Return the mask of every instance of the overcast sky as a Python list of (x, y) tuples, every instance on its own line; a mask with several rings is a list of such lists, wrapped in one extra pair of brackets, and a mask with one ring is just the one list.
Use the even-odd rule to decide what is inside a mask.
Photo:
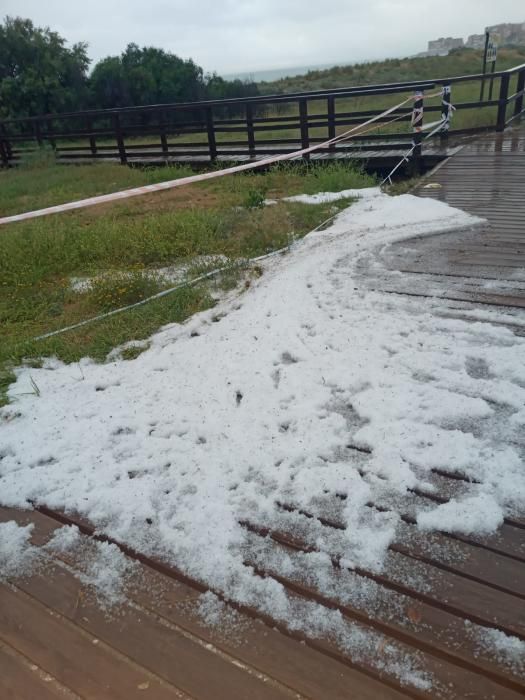
[(103, 57), (120, 53), (129, 42), (161, 47), (185, 58), (192, 58), (208, 72), (231, 73), (332, 63), (345, 63), (410, 55), (426, 49), (427, 41), (442, 36), (466, 37), (473, 33), (481, 33), (486, 25), (504, 22), (525, 22), (525, 0), (359, 0), (331, 0), (325, 2), (297, 0), (0, 0), (0, 17), (7, 15), (28, 17), (40, 26), (48, 26), (57, 31), (70, 42), (88, 41), (90, 58), (95, 61)]

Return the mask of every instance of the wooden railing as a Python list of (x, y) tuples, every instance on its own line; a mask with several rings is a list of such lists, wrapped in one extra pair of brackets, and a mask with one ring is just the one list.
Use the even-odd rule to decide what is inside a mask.
[[(219, 100), (40, 115), (0, 122), (0, 162), (6, 166), (15, 164), (38, 147), (47, 145), (54, 149), (59, 160), (74, 161), (115, 158), (124, 164), (130, 161), (207, 160), (249, 158), (279, 153), (289, 153), (332, 138), (340, 131), (379, 114), (403, 95), (417, 90), (434, 91), (446, 85), (452, 85), (452, 100), (459, 116), (490, 107), (487, 123), (461, 126), (441, 135), (470, 133), (491, 129), (501, 131), (524, 113), (525, 63), (506, 71), (426, 80), (224, 100)], [(400, 117), (395, 127), (385, 128), (378, 134), (362, 136), (352, 142), (320, 149), (322, 153), (342, 152), (350, 154), (368, 148), (378, 151), (405, 147), (413, 139), (410, 127), (411, 107), (407, 106), (378, 121), (388, 123), (394, 116)], [(455, 101), (454, 96), (455, 86), (472, 84), (476, 86), (486, 79), (499, 80), (499, 99)], [(425, 113), (441, 111), (441, 104), (425, 105)], [(509, 106), (514, 106), (509, 118)], [(365, 108), (358, 109), (364, 101)]]

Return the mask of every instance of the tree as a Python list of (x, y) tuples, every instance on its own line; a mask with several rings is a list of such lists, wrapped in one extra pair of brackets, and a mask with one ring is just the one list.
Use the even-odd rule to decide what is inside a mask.
[[(88, 108), (111, 108), (166, 103), (193, 102), (208, 98), (214, 99), (244, 97), (258, 94), (256, 83), (244, 83), (239, 80), (227, 81), (216, 75), (204, 76), (203, 70), (190, 59), (185, 60), (165, 50), (153, 47), (141, 47), (131, 42), (120, 56), (108, 56), (96, 64), (89, 79), (87, 73), (89, 65), (86, 43), (79, 43), (67, 48), (65, 39), (48, 28), (38, 28), (28, 19), (7, 17), (0, 26), (0, 119), (82, 110)], [(174, 119), (201, 119), (199, 110), (194, 113), (178, 114)], [(148, 112), (142, 112), (139, 123), (148, 123)], [(235, 114), (235, 107), (225, 108), (225, 115)]]
[(88, 97), (87, 72), (89, 61), (87, 54), (87, 43), (78, 43), (67, 49), (65, 39), (48, 28), (38, 28), (28, 19), (6, 17), (3, 24), (0, 24), (0, 117), (5, 118), (25, 116), (54, 112), (78, 110), (84, 106)]
[(90, 79), (93, 105), (103, 107), (114, 107), (135, 106), (149, 104), (194, 101), (205, 97), (206, 89), (202, 69), (191, 60), (184, 60), (169, 52), (153, 47), (140, 48), (132, 42), (121, 55), (105, 58), (95, 66)]
[[(229, 81), (214, 73), (206, 77), (206, 87), (207, 97), (214, 100), (225, 99), (231, 99), (256, 96), (260, 94), (256, 84), (253, 82), (237, 80)], [(222, 117), (229, 118), (244, 114), (244, 107), (239, 107), (235, 105), (227, 105), (222, 108)]]
[(107, 57), (97, 63), (92, 73), (90, 80), (91, 104), (96, 107), (105, 107), (126, 106), (131, 104), (127, 81), (120, 57)]

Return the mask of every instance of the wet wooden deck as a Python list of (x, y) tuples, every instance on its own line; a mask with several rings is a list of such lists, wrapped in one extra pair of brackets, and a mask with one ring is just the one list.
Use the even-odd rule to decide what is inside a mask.
[[(525, 678), (479, 649), (479, 644), (467, 634), (467, 621), (525, 639), (525, 523), (509, 519), (496, 535), (483, 539), (438, 534), (431, 537), (438, 546), (429, 550), (426, 536), (417, 538), (408, 500), (403, 519), (412, 536), (392, 544), (388, 566), (380, 575), (360, 570), (358, 576), (376, 582), (399, 603), (396, 614), (376, 606), (372, 611), (331, 601), (304, 582), (283, 578), (271, 571), (259, 571), (280, 580), (297, 599), (315, 600), (378, 632), (378, 645), (394, 645), (408, 655), (417, 650), (420, 664), (435, 677), (432, 691), (406, 686), (365, 658), (354, 659), (328, 640), (306, 640), (248, 609), (232, 611), (233, 618), (223, 617), (218, 628), (206, 625), (197, 612), (202, 587), (185, 579), (180, 573), (148, 558), (136, 557), (137, 575), (125, 602), (106, 612), (79, 576), (77, 564), (67, 554), (45, 564), (36, 574), (0, 586), (0, 698), (17, 698), (188, 698), (216, 700), (298, 698), (371, 700), (432, 697), (516, 700), (525, 693)], [(41, 547), (65, 519), (39, 512), (25, 512), (1, 508), (0, 519), (34, 524), (33, 542)], [(288, 551), (310, 551), (308, 546), (290, 533), (267, 530), (276, 547)], [(454, 480), (436, 475), (442, 490), (430, 498), (446, 500), (456, 486)], [(423, 570), (427, 584), (423, 591), (415, 581)], [(340, 525), (327, 515), (326, 526), (336, 528)], [(431, 496), (413, 493), (413, 501)], [(447, 549), (456, 552), (454, 557), (447, 556)], [(334, 562), (334, 578), (340, 575)]]
[(384, 265), (394, 273), (400, 271), (406, 274), (378, 282), (378, 288), (396, 293), (443, 298), (480, 308), (488, 304), (513, 309), (525, 309), (525, 128), (515, 128), (502, 134), (490, 134), (465, 145), (452, 157), (445, 161), (416, 188), (415, 194), (440, 200), (487, 220), (485, 224), (472, 230), (414, 239), (390, 246), (383, 256)]
[[(351, 575), (378, 588), (377, 604), (372, 607), (328, 597), (306, 580), (265, 568), (247, 551), (246, 560), (262, 576), (272, 576), (300, 601), (312, 600), (339, 611), (344, 618), (378, 634), (375, 659), (344, 652), (329, 639), (306, 639), (248, 608), (232, 609), (216, 627), (205, 624), (197, 611), (203, 587), (170, 567), (122, 548), (136, 564), (138, 575), (125, 600), (116, 610), (103, 611), (79, 573), (79, 562), (67, 555), (56, 556), (33, 575), (0, 584), (0, 697), (26, 700), (56, 698), (132, 698), (215, 700), (268, 700), (289, 698), (317, 700), (400, 700), (404, 698), (472, 698), (488, 700), (517, 700), (525, 695), (524, 665), (509, 665), (491, 651), (484, 652), (472, 631), (476, 625), (525, 640), (525, 519), (508, 518), (498, 532), (488, 537), (419, 533), (414, 522), (414, 508), (445, 502), (470, 487), (462, 476), (433, 471), (431, 492), (411, 491), (398, 509), (404, 526), (390, 550), (384, 571), (358, 570)], [(468, 314), (491, 305), (522, 321), (525, 302), (525, 133), (516, 130), (501, 136), (489, 136), (467, 145), (420, 186), (417, 195), (436, 197), (487, 219), (487, 224), (469, 231), (413, 240), (392, 246), (382, 254), (387, 274), (367, 282), (395, 294), (444, 298), (451, 312)], [(86, 539), (95, 534), (89, 524), (53, 511), (20, 511), (0, 507), (0, 521), (15, 520), (20, 524), (33, 523), (32, 542), (41, 548), (59, 526), (70, 521), (81, 525)], [(431, 690), (404, 684), (377, 660), (388, 647), (408, 656), (417, 655), (420, 663), (435, 679)], [(252, 537), (269, 537), (274, 549), (289, 553), (312, 551), (299, 534), (246, 522), (242, 524)], [(337, 504), (326, 499), (324, 512), (316, 515), (324, 527), (338, 529)], [(332, 575), (335, 585), (346, 573), (334, 558)], [(390, 504), (377, 501), (368, 507), (388, 511)], [(516, 322), (515, 333), (523, 333), (523, 326)]]

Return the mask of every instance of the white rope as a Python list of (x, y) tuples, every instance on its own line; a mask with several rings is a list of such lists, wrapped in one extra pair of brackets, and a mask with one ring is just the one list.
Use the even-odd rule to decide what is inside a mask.
[(440, 119), (428, 124), (426, 124), (422, 127), (422, 131), (426, 131), (432, 129), (436, 126), (440, 125), (440, 126), (444, 124), (445, 120), (441, 117)]
[[(381, 188), (387, 181), (392, 184), (391, 178), (404, 162), (408, 162), (411, 155), (412, 155), (418, 144), (414, 143), (408, 152), (404, 155), (402, 157), (400, 161), (383, 181), (379, 184)], [(446, 119), (442, 119), (437, 122), (433, 123), (437, 125), (435, 129), (425, 136), (423, 140), (426, 140), (430, 138), (443, 128), (443, 126), (446, 122)]]
[(444, 86), (442, 93), (442, 108), (446, 106), (446, 116), (444, 120), (443, 129), (444, 131), (448, 131), (450, 126), (450, 122), (452, 118), (454, 110), (456, 112), (456, 108), (450, 101), (450, 97), (447, 100), (447, 95), (450, 96), (451, 91), (450, 86)]

